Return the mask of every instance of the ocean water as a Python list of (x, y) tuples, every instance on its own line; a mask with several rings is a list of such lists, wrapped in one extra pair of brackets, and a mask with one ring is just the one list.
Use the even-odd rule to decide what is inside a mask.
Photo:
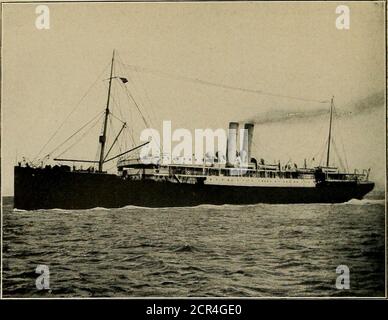
[[(132, 207), (117, 209), (96, 208), (89, 210), (49, 210), (23, 211), (13, 210), (12, 201), (4, 201), (3, 214), (3, 297), (200, 297), (209, 296), (216, 297), (384, 296), (384, 248), (385, 214), (384, 200), (352, 200), (346, 204), (291, 205), (201, 206), (193, 208), (173, 208), (155, 209)], [(38, 275), (34, 271), (39, 264), (47, 265), (50, 273), (50, 291), (37, 291), (35, 284)], [(337, 265), (347, 265), (350, 271), (350, 290), (338, 290), (335, 285)]]

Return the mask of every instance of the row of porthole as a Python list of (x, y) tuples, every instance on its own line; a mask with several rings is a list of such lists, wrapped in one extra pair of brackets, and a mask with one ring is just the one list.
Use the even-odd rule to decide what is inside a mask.
[[(235, 179), (223, 179), (223, 181), (235, 182), (244, 181), (249, 181), (249, 179), (247, 179), (241, 180), (241, 178), (237, 180)], [(284, 184), (285, 183), (302, 183), (302, 181), (294, 181), (290, 180), (292, 181), (287, 181), (277, 180), (276, 182), (280, 182), (280, 181)], [(270, 183), (274, 182), (272, 179), (270, 180), (262, 180), (258, 182), (270, 182)], [(210, 178), (209, 181), (213, 181), (213, 178)]]
[[(293, 179), (285, 181), (286, 180), (280, 179), (276, 179), (278, 180), (272, 179), (266, 179), (264, 180), (258, 180), (261, 181), (269, 182), (274, 181), (282, 181), (283, 183), (286, 182), (295, 182), (299, 183), (300, 182), (304, 182), (301, 180), (293, 180)], [(251, 178), (236, 178), (232, 179), (226, 178), (228, 179), (222, 179), (220, 180), (233, 181), (237, 180), (240, 181), (249, 181), (253, 179)], [(209, 178), (209, 180), (213, 180), (215, 178)]]

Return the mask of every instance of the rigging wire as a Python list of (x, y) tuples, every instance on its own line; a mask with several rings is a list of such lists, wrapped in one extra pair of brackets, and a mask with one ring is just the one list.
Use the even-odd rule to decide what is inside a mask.
[(322, 164), (322, 160), (325, 153), (325, 148), (327, 144), (327, 143), (325, 140), (320, 146), (320, 147), (316, 153), (311, 157), (311, 162), (318, 160), (318, 156), (322, 156), (321, 157), (318, 163), (320, 165)]
[[(144, 124), (145, 122), (146, 127), (149, 127), (148, 121), (142, 112), (140, 108), (140, 106), (136, 101), (134, 97), (125, 85), (121, 82), (119, 82), (122, 87), (124, 88), (124, 92), (126, 92), (128, 102), (132, 101), (134, 103), (143, 119)], [(112, 97), (113, 104), (117, 106), (117, 108), (121, 114), (121, 109), (114, 96), (110, 96)], [(113, 114), (111, 113), (113, 117), (120, 121), (120, 122), (124, 124), (124, 121), (123, 121)], [(131, 138), (134, 146), (135, 144), (135, 142), (132, 135)], [(132, 82), (131, 78), (128, 76), (127, 76), (131, 81)], [(110, 127), (113, 128), (112, 122)], [(119, 146), (120, 151), (121, 150), (121, 146)], [(151, 122), (150, 118), (149, 121), (150, 122)], [(128, 127), (124, 128), (127, 129), (127, 128)]]
[[(119, 138), (116, 133), (114, 129), (112, 118), (110, 116), (109, 120), (110, 118), (110, 130), (112, 131), (114, 139), (115, 139), (116, 139), (116, 135), (118, 140)], [(119, 149), (120, 154), (122, 151), (120, 143), (117, 141), (116, 140), (117, 144), (117, 145)], [(112, 143), (116, 143), (115, 142), (113, 139)], [(111, 149), (113, 146), (114, 145), (111, 145)], [(109, 149), (108, 153), (110, 151)], [(106, 154), (105, 157), (107, 156)], [(124, 122), (123, 123), (124, 125)]]
[[(133, 146), (135, 145), (134, 133), (134, 128), (132, 112), (132, 108), (127, 108), (126, 110), (128, 111), (129, 115), (127, 123), (129, 124), (125, 129), (123, 133), (125, 150), (126, 149), (128, 149), (129, 145), (127, 145), (127, 139), (132, 142)], [(122, 74), (127, 74), (124, 71), (120, 54), (117, 51), (117, 59), (119, 72)], [(131, 101), (127, 94), (125, 95), (128, 105), (128, 107), (131, 103)], [(120, 110), (120, 115), (124, 118), (121, 111), (121, 107)]]
[(91, 123), (98, 118), (99, 119), (105, 112), (106, 111), (101, 112), (101, 110), (98, 114), (86, 123), (80, 128), (75, 132), (59, 145), (47, 154), (44, 158), (47, 158), (51, 156), (52, 154), (53, 153), (66, 143), (75, 136), (86, 127)]
[[(320, 155), (322, 159), (325, 153), (325, 147), (327, 147), (327, 140), (325, 140), (320, 143), (318, 148), (317, 149), (313, 148), (316, 150), (317, 150), (311, 157), (309, 160), (312, 162), (313, 161), (317, 160)], [(324, 136), (323, 135), (324, 130), (326, 130), (326, 122), (322, 121), (320, 121), (321, 125), (315, 130), (316, 134), (316, 136), (320, 137)], [(317, 163), (321, 164), (323, 162), (321, 161)], [(315, 144), (318, 145), (318, 143)]]
[[(126, 122), (124, 121), (113, 113), (113, 112), (110, 111), (109, 114), (110, 115), (117, 120), (123, 124)], [(111, 97), (114, 105), (118, 106), (115, 100), (115, 97), (114, 99), (112, 95)]]
[[(152, 114), (152, 115), (155, 119), (157, 118), (154, 110), (153, 106), (155, 103), (156, 102), (152, 102), (150, 97), (146, 89), (144, 88), (146, 87), (141, 77), (139, 72), (135, 72), (136, 76), (139, 81), (141, 88), (142, 88), (147, 101), (150, 107), (151, 108), (149, 108)], [(159, 107), (157, 106), (156, 106), (157, 108)]]
[[(144, 110), (144, 112), (141, 112), (139, 108), (139, 111), (140, 113), (143, 118), (147, 118), (148, 119), (147, 121), (148, 123), (145, 122), (146, 127), (150, 127), (150, 123), (152, 127), (151, 119), (147, 111), (147, 108), (143, 108), (144, 104), (141, 98), (140, 101), (142, 103), (135, 102), (134, 95), (132, 94), (131, 93), (127, 87), (128, 86), (121, 85), (124, 86), (126, 88), (131, 95), (132, 98), (135, 103), (140, 107), (140, 104)], [(135, 83), (132, 79), (132, 77), (128, 75), (128, 78), (130, 82), (135, 90), (136, 92), (136, 87)], [(144, 117), (143, 113), (147, 114)]]
[(146, 127), (150, 127), (149, 126), (148, 122), (141, 111), (139, 106), (138, 104), (129, 90), (125, 87), (123, 88), (125, 88), (125, 92), (126, 92), (128, 96), (132, 101), (136, 107), (141, 116), (141, 117), (143, 121), (146, 126)]
[[(129, 137), (128, 141), (132, 142), (133, 146), (135, 146), (134, 131), (134, 126), (132, 112), (132, 108), (127, 108), (128, 114), (129, 112), (128, 123), (129, 125), (126, 127), (123, 133), (125, 149), (128, 149), (127, 140)], [(119, 53), (117, 53), (117, 61), (119, 72), (122, 74), (126, 74), (126, 73), (123, 68), (122, 63), (121, 57)], [(126, 99), (129, 107), (131, 104), (131, 100), (127, 94), (125, 94)], [(120, 110), (120, 114), (123, 118), (121, 111), (121, 107)]]
[[(118, 95), (119, 102), (117, 103), (115, 100), (114, 102), (122, 119), (126, 119), (125, 118), (123, 115), (120, 102), (120, 96)], [(116, 91), (119, 91), (116, 88), (116, 86), (114, 86), (114, 90), (115, 92), (112, 97), (114, 98), (116, 93)], [(121, 69), (119, 68), (120, 73), (121, 75)], [(121, 121), (124, 123), (124, 121), (122, 120)]]
[[(141, 91), (137, 88), (136, 83), (136, 79), (131, 75), (129, 78), (130, 81), (135, 91), (135, 96), (138, 96), (140, 101), (140, 105), (142, 106), (143, 110), (144, 114), (145, 113), (149, 123), (153, 126), (153, 122), (149, 112), (150, 111), (152, 110), (152, 105), (150, 104), (149, 103), (147, 108), (147, 103), (144, 103), (144, 98), (143, 100), (142, 96), (139, 91)], [(144, 91), (144, 88), (143, 89)]]
[(322, 166), (323, 160), (325, 153), (326, 146), (328, 145), (328, 137), (325, 141), (325, 142), (322, 147), (322, 148), (318, 154), (321, 153), (321, 157), (319, 161), (319, 165)]
[(343, 142), (341, 134), (340, 135), (340, 142), (342, 147), (342, 151), (344, 155), (344, 159), (346, 167), (345, 166), (346, 172), (349, 172), (349, 165), (347, 159), (345, 147)]
[(173, 78), (178, 80), (182, 80), (192, 82), (198, 84), (211, 86), (225, 89), (244, 92), (257, 94), (278, 97), (308, 102), (323, 103), (327, 103), (331, 101), (326, 100), (312, 99), (292, 96), (274, 93), (261, 90), (254, 89), (250, 89), (241, 87), (222, 84), (196, 78), (189, 77), (149, 68), (142, 67), (130, 64), (122, 64), (126, 67), (136, 71), (154, 74), (159, 76)]
[[(114, 104), (117, 108), (117, 109), (121, 116), (121, 119), (112, 112), (110, 112), (110, 116), (115, 119), (119, 121), (122, 124), (126, 124), (126, 122), (122, 120), (124, 118), (120, 105), (116, 100), (114, 93), (111, 97), (112, 98), (113, 106)], [(127, 146), (125, 137), (125, 133), (128, 129), (128, 126), (125, 126), (125, 128), (123, 130), (122, 138), (119, 140), (124, 140), (124, 149), (127, 149)], [(122, 147), (118, 140), (117, 142), (118, 142), (120, 153), (122, 149)], [(131, 136), (133, 144), (134, 146), (135, 144), (134, 139)], [(111, 126), (113, 129), (113, 124), (111, 121)]]
[(33, 162), (34, 162), (45, 148), (52, 140), (57, 134), (70, 117), (78, 108), (81, 104), (82, 102), (96, 84), (109, 65), (110, 64), (107, 64), (97, 77), (96, 79), (88, 89), (68, 115), (57, 129), (50, 137), (47, 141), (42, 147), (33, 160)]
[[(141, 72), (144, 72), (172, 78), (182, 80), (193, 82), (199, 84), (220, 87), (225, 89), (236, 90), (253, 93), (291, 99), (309, 102), (323, 103), (327, 103), (330, 101), (328, 100), (307, 99), (305, 98), (285, 95), (272, 93), (259, 90), (248, 89), (240, 87), (226, 85), (189, 77), (179, 75), (165, 72), (158, 70), (136, 66), (122, 63), (120, 59), (120, 63), (124, 66), (133, 70), (138, 74)], [(130, 83), (133, 83), (132, 78)], [(149, 96), (148, 101), (150, 102)]]
[[(340, 138), (340, 142), (342, 147), (342, 152), (343, 154), (346, 167), (343, 168), (348, 172), (349, 171), (349, 167), (347, 159), (347, 156), (341, 132), (341, 129), (337, 130), (339, 138)], [(336, 109), (334, 104), (333, 106), (334, 114), (337, 114)], [(340, 128), (341, 127), (339, 125), (338, 128)]]
[[(120, 105), (116, 100), (116, 99), (113, 94), (111, 97), (112, 99), (113, 105), (117, 106), (117, 108), (122, 118), (124, 118)], [(123, 124), (127, 122), (124, 121), (113, 113), (111, 112), (110, 111), (110, 115), (117, 120)], [(128, 130), (128, 126), (124, 127), (123, 136), (126, 134), (129, 129)], [(134, 142), (133, 136), (131, 136), (129, 137), (133, 144), (134, 146), (135, 144), (135, 140)], [(128, 96), (126, 95), (127, 100), (128, 104), (130, 104), (130, 100)], [(127, 146), (125, 138), (124, 141), (125, 147), (127, 150)], [(130, 111), (130, 108), (127, 109)]]
[[(222, 84), (220, 84), (213, 82), (165, 72), (159, 70), (155, 70), (122, 63), (120, 56), (118, 56), (118, 62), (120, 70), (125, 67), (133, 70), (137, 78), (141, 78), (139, 73), (144, 72), (191, 82), (198, 84), (222, 88), (225, 89), (245, 92), (271, 96), (292, 99), (301, 101), (321, 103), (325, 103), (330, 102), (325, 100), (310, 99), (267, 92), (260, 90), (250, 89)], [(120, 86), (124, 88), (128, 103), (132, 101), (140, 115), (146, 127), (150, 127), (150, 123), (152, 124), (151, 118), (147, 111), (145, 107), (144, 115), (141, 109), (144, 107), (144, 102), (142, 98), (139, 105), (134, 96), (125, 84), (119, 81)], [(56, 135), (66, 122), (79, 106), (83, 100), (91, 90), (107, 67), (106, 66), (96, 80), (90, 87), (75, 107), (41, 149), (36, 156), (34, 160), (35, 160)], [(95, 117), (83, 126), (62, 143), (45, 156), (48, 157), (81, 131), (97, 118)], [(64, 151), (59, 156), (71, 149), (75, 144), (82, 140), (91, 129), (95, 127), (99, 120), (81, 136), (81, 138)], [(114, 131), (113, 127), (112, 118), (114, 118), (122, 123), (125, 122), (110, 112), (109, 122), (111, 130)], [(145, 94), (148, 106), (153, 113), (152, 103), (143, 84), (142, 88)], [(122, 118), (124, 118), (122, 114), (120, 106), (112, 94), (111, 98)], [(127, 76), (134, 90), (138, 93), (138, 91), (134, 82), (130, 76)], [(125, 130), (130, 137), (134, 145), (133, 131)], [(100, 118), (105, 112), (103, 112), (96, 115)], [(158, 146), (161, 152), (162, 152), (160, 144)], [(335, 147), (338, 156), (339, 158), (337, 147)], [(332, 139), (333, 143), (334, 145), (334, 139)], [(252, 144), (256, 147), (255, 143)], [(120, 144), (119, 147), (121, 151)]]
[[(126, 127), (125, 133), (126, 132), (128, 132), (131, 142), (132, 140), (133, 145), (135, 145), (135, 141), (133, 135), (133, 130), (132, 115), (131, 108), (127, 108), (127, 109), (129, 113), (129, 117), (130, 125)], [(127, 93), (125, 95), (128, 105), (131, 105), (131, 100)]]
[(341, 158), (340, 158), (338, 150), (335, 142), (333, 138), (332, 144), (333, 143), (334, 148), (336, 152), (339, 163), (342, 168), (345, 169), (344, 163), (343, 163)]
[[(124, 90), (128, 96), (132, 101), (136, 107), (141, 116), (142, 119), (146, 127), (147, 128), (151, 128), (147, 120), (143, 114), (140, 108), (140, 107), (127, 87), (121, 83), (121, 86), (126, 90)], [(160, 151), (161, 151), (161, 147), (159, 143), (157, 141), (153, 135), (152, 138), (154, 138), (157, 145)], [(129, 75), (128, 78), (130, 79)], [(131, 81), (132, 83), (132, 80)]]
[[(154, 113), (153, 103), (152, 103), (147, 91), (138, 71), (134, 70), (133, 75), (136, 79), (134, 79), (138, 81), (133, 81), (132, 76), (130, 79), (133, 86), (136, 91), (138, 91), (136, 84), (138, 82), (143, 92), (148, 104), (149, 108), (145, 108), (149, 120), (152, 126), (151, 116), (148, 114), (147, 110), (150, 110), (153, 115), (154, 118), (156, 118), (155, 111)], [(118, 61), (120, 65), (120, 69), (124, 72), (125, 68), (125, 64), (122, 61), (120, 56), (118, 56)], [(141, 99), (141, 103), (144, 107), (145, 104), (143, 99)], [(139, 92), (139, 96), (141, 96), (140, 94)]]
[(83, 139), (91, 130), (92, 129), (99, 123), (101, 116), (100, 116), (89, 129), (84, 132), (82, 136), (71, 145), (67, 148), (61, 153), (58, 155), (56, 156), (59, 157), (61, 156), (73, 147)]

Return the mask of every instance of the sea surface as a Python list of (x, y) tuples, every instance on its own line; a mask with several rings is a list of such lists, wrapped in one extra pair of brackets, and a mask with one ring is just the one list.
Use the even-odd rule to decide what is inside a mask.
[[(3, 204), (3, 297), (203, 297), (243, 297), (384, 296), (385, 259), (384, 255), (385, 201), (380, 199), (352, 200), (344, 204), (272, 205), (263, 204), (243, 206), (211, 206), (207, 205), (191, 208), (173, 208), (155, 209), (132, 207), (117, 209), (96, 208), (89, 210), (51, 210), (21, 211), (13, 209), (12, 200), (5, 198)], [(348, 266), (350, 273), (350, 289), (340, 290), (336, 288), (336, 268), (340, 265)], [(35, 282), (38, 275), (35, 271), (37, 265), (48, 265), (50, 290), (37, 290)]]

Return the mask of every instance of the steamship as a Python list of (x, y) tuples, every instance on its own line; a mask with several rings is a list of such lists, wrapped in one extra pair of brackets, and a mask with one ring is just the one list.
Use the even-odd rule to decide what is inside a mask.
[[(64, 209), (86, 209), (98, 207), (115, 208), (131, 205), (146, 207), (180, 207), (207, 204), (221, 205), (226, 204), (255, 204), (259, 203), (280, 204), (305, 203), (336, 203), (345, 202), (351, 199), (361, 199), (374, 188), (374, 183), (368, 179), (370, 170), (356, 171), (350, 173), (330, 165), (330, 147), (333, 116), (333, 98), (331, 102), (326, 165), (309, 167), (283, 166), (279, 163), (269, 164), (262, 160), (258, 160), (252, 155), (253, 123), (245, 123), (243, 133), (243, 145), (240, 152), (237, 152), (239, 122), (230, 122), (225, 155), (227, 161), (222, 161), (216, 156), (202, 164), (181, 164), (154, 162), (146, 163), (139, 157), (127, 158), (130, 154), (147, 144), (147, 142), (114, 156), (109, 155), (120, 134), (126, 126), (126, 122), (106, 152), (107, 128), (112, 114), (110, 108), (111, 89), (114, 81), (128, 82), (127, 78), (114, 76), (115, 53), (113, 52), (110, 68), (107, 102), (104, 108), (102, 132), (99, 136), (99, 160), (85, 160), (54, 158), (56, 165), (35, 164), (30, 162), (19, 162), (14, 168), (14, 208), (28, 210), (59, 208)], [(105, 164), (116, 159), (117, 173), (109, 173), (103, 169)], [(63, 164), (67, 162), (92, 164), (92, 168), (85, 169)]]

